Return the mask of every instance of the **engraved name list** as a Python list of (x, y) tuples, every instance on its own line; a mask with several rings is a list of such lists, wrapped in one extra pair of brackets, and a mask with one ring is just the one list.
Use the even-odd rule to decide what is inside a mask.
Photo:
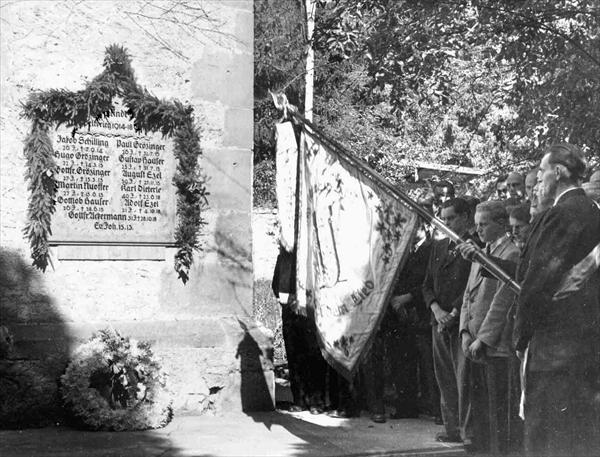
[(59, 169), (58, 180), (57, 211), (53, 218), (51, 242), (57, 244), (75, 244), (86, 243), (109, 244), (158, 244), (171, 245), (174, 241), (175, 215), (175, 189), (172, 183), (175, 166), (171, 140), (164, 138), (159, 134), (137, 134), (124, 106), (117, 100), (114, 113), (107, 119), (91, 122), (89, 129), (82, 129), (73, 136), (67, 127), (57, 129), (54, 139), (55, 156)]

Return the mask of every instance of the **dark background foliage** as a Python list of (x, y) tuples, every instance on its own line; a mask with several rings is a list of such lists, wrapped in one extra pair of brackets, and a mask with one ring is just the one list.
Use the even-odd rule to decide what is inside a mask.
[[(600, 6), (597, 0), (538, 0), (529, 2), (476, 0), (320, 0), (318, 4), (315, 37), (315, 121), (326, 133), (346, 146), (394, 183), (404, 184), (415, 161), (478, 167), (489, 172), (475, 184), (475, 192), (483, 193), (496, 177), (513, 169), (526, 172), (538, 161), (545, 147), (553, 142), (568, 141), (582, 147), (590, 160), (591, 168), (598, 165), (600, 154)], [(291, 103), (301, 106), (305, 49), (303, 1), (295, 0), (256, 0), (255, 5), (255, 162), (264, 177), (267, 164), (260, 163), (274, 157), (273, 123), (279, 116), (265, 91), (284, 89)], [(272, 197), (263, 190), (254, 201), (258, 204)]]

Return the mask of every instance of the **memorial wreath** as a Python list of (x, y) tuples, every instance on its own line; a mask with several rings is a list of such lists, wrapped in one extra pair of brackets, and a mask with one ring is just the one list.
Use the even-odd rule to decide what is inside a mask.
[(172, 396), (167, 386), (167, 376), (151, 349), (149, 343), (123, 337), (113, 330), (102, 330), (77, 349), (61, 379), (61, 395), (69, 412), (86, 427), (96, 430), (142, 430), (164, 427), (172, 417)]
[(89, 127), (91, 121), (106, 118), (114, 111), (113, 100), (115, 96), (121, 96), (137, 132), (158, 132), (174, 140), (174, 153), (178, 162), (173, 181), (177, 195), (177, 215), (175, 269), (184, 283), (189, 279), (189, 270), (193, 261), (193, 251), (201, 248), (198, 235), (201, 228), (206, 222), (202, 213), (208, 203), (207, 199), (206, 178), (199, 168), (198, 158), (202, 153), (200, 145), (200, 130), (194, 125), (193, 108), (178, 101), (167, 101), (159, 99), (137, 84), (129, 55), (124, 47), (113, 45), (107, 48), (103, 64), (104, 70), (81, 90), (75, 92), (59, 89), (33, 92), (23, 106), (22, 116), (31, 121), (31, 129), (25, 140), (26, 177), (29, 181), (28, 189), (30, 193), (26, 226), (23, 231), (29, 239), (33, 264), (43, 271), (49, 263), (49, 250), (48, 237), (51, 233), (51, 221), (56, 205), (58, 167), (54, 159), (53, 145), (49, 135), (49, 128), (64, 125), (73, 128), (73, 136), (79, 128)]

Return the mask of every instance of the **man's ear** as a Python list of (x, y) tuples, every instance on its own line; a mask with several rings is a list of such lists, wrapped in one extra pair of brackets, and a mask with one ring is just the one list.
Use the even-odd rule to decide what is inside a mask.
[(571, 178), (571, 174), (565, 166), (561, 164), (557, 164), (555, 167), (555, 172), (558, 180), (566, 179), (570, 179)]

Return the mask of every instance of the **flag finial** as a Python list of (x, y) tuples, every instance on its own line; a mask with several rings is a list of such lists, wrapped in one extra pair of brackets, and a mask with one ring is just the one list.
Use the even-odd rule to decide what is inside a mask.
[(290, 104), (285, 94), (281, 92), (276, 93), (269, 90), (269, 92), (273, 100), (275, 107), (283, 112), (283, 116), (280, 122), (282, 122), (289, 119), (289, 112), (296, 112), (297, 108), (293, 105)]

